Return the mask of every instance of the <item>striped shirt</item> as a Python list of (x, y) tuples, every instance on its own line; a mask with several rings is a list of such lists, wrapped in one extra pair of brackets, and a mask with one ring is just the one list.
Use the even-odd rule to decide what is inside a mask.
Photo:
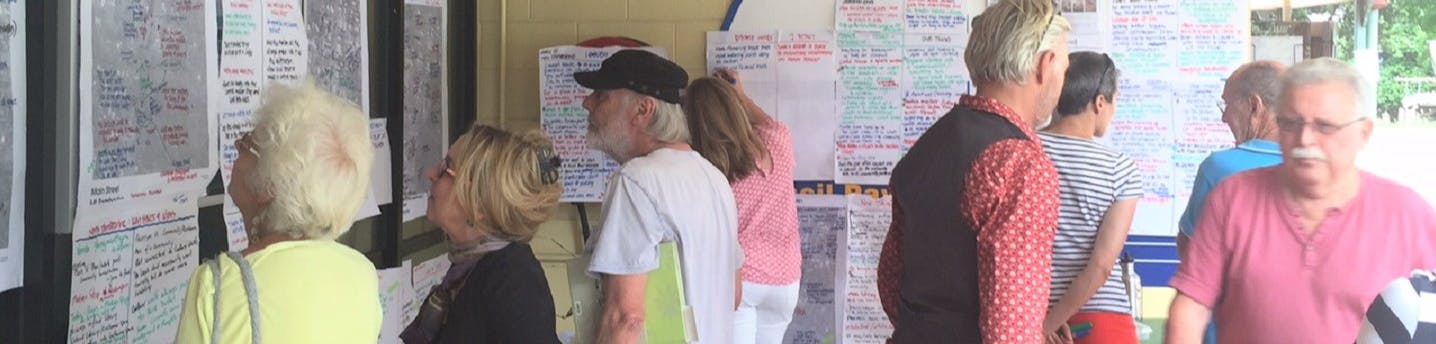
[[(1128, 156), (1110, 149), (1094, 141), (1045, 132), (1039, 132), (1044, 150), (1057, 169), (1059, 179), (1060, 205), (1057, 231), (1053, 244), (1052, 282), (1049, 297), (1049, 305), (1055, 305), (1066, 294), (1068, 287), (1087, 266), (1098, 235), (1098, 229), (1108, 209), (1119, 200), (1137, 199), (1143, 195), (1142, 179), (1133, 161)], [(1097, 311), (1131, 314), (1131, 308), (1121, 277), (1121, 269), (1115, 265), (1106, 281), (1079, 311), (1086, 312)]]
[(1430, 271), (1413, 271), (1410, 278), (1400, 278), (1392, 282), (1376, 299), (1371, 305), (1363, 322), (1356, 342), (1360, 344), (1389, 344), (1436, 343), (1436, 274)]

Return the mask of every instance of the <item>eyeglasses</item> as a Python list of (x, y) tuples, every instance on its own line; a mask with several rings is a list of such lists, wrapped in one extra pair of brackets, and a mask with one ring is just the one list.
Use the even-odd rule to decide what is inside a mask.
[(443, 174), (451, 177), (455, 177), (457, 175), (456, 171), (453, 167), (452, 158), (445, 157), (441, 166)]
[(1322, 134), (1327, 135), (1334, 134), (1351, 125), (1368, 119), (1363, 116), (1342, 124), (1334, 124), (1321, 121), (1308, 122), (1298, 119), (1287, 117), (1278, 116), (1275, 121), (1279, 130), (1288, 133), (1299, 133), (1308, 125), (1312, 126), (1314, 130)]
[(253, 131), (248, 131), (243, 133), (239, 139), (235, 143), (236, 148), (248, 151), (256, 157), (259, 157), (260, 155), (254, 142), (253, 141)]
[[(1096, 81), (1096, 86), (1091, 97), (1088, 98), (1095, 101), (1097, 96), (1101, 94), (1102, 88), (1105, 82), (1106, 77), (1114, 67), (1114, 62), (1107, 54), (1103, 53), (1102, 55), (1105, 61), (1105, 67), (1100, 77)], [(1113, 101), (1109, 96), (1109, 103)]]
[(1219, 108), (1219, 112), (1224, 114), (1226, 109), (1227, 105), (1225, 101), (1219, 100), (1214, 103)]
[(1055, 17), (1061, 15), (1061, 6), (1060, 8), (1055, 0), (1051, 2), (1052, 12), (1047, 23), (1044, 27), (1042, 33), (1038, 38), (1034, 46), (1033, 55), (1036, 55), (1040, 50), (1041, 45), (1046, 35), (1050, 30), (1051, 26), (1055, 19)]

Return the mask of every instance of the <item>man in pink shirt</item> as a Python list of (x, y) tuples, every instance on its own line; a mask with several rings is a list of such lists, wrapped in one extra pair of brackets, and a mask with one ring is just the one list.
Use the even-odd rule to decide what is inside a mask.
[(1358, 110), (1363, 99), (1361, 76), (1346, 63), (1326, 58), (1304, 61), (1282, 74), (1276, 120), (1283, 157), (1281, 165), (1239, 173), (1221, 182), (1207, 200), (1195, 234), (1171, 285), (1180, 292), (1171, 304), (1167, 343), (1200, 343), (1207, 322), (1215, 312), (1220, 343), (1350, 343), (1355, 339), (1367, 305), (1391, 280), (1415, 270), (1436, 267), (1436, 211), (1411, 189), (1355, 168), (1356, 156), (1372, 134), (1373, 123)]

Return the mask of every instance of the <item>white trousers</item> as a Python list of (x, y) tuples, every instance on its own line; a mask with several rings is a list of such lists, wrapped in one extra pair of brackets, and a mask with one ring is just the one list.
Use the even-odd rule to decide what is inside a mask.
[(777, 344), (781, 343), (790, 322), (799, 297), (799, 283), (784, 285), (768, 285), (743, 282), (741, 304), (735, 314), (734, 344)]

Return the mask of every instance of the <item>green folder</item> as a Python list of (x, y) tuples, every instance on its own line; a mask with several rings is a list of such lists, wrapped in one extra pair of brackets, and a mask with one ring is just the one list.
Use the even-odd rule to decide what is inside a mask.
[(648, 274), (645, 298), (646, 308), (644, 342), (651, 344), (689, 343), (697, 340), (697, 335), (693, 320), (692, 310), (686, 301), (679, 253), (675, 242), (662, 242), (659, 246), (660, 266)]

